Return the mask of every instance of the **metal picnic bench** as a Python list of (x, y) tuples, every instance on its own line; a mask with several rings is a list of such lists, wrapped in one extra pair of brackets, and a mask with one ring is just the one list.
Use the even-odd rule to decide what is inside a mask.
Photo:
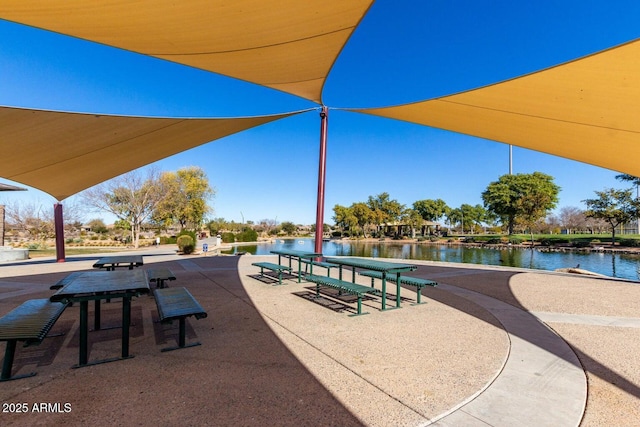
[(292, 268), (288, 266), (273, 263), (269, 262), (256, 262), (251, 264), (260, 268), (260, 276), (265, 276), (264, 269), (270, 270), (278, 273), (278, 284), (281, 285), (282, 283), (282, 275), (283, 271), (291, 272)]
[(325, 268), (327, 271), (327, 276), (330, 277), (330, 273), (332, 268), (336, 268), (339, 267), (338, 265), (323, 261), (318, 261), (306, 259), (302, 259), (299, 261), (305, 264), (305, 276), (307, 273), (309, 265), (314, 266), (319, 266)]
[(352, 271), (352, 282), (355, 283), (356, 279), (356, 268), (380, 272), (382, 276), (382, 311), (387, 310), (386, 305), (386, 300), (387, 296), (386, 289), (386, 282), (391, 276), (396, 276), (395, 280), (397, 287), (396, 304), (396, 308), (400, 308), (401, 297), (400, 296), (401, 288), (400, 279), (402, 273), (416, 270), (418, 267), (412, 264), (408, 264), (384, 261), (380, 261), (368, 258), (344, 257), (338, 258), (327, 258), (326, 261), (335, 264), (339, 265), (339, 279), (342, 279), (342, 273), (343, 267), (350, 267)]
[(187, 289), (183, 287), (176, 288), (159, 288), (154, 290), (155, 299), (160, 320), (160, 323), (172, 323), (174, 319), (179, 319), (179, 337), (178, 346), (165, 348), (160, 351), (164, 352), (189, 347), (201, 345), (200, 341), (186, 345), (186, 317), (194, 316), (198, 319), (207, 318), (207, 313)]
[(335, 288), (342, 292), (346, 292), (357, 296), (357, 314), (351, 315), (350, 316), (362, 315), (367, 313), (362, 313), (362, 295), (369, 294), (380, 295), (380, 292), (375, 288), (341, 280), (329, 277), (314, 275), (306, 275), (306, 280), (310, 282), (316, 283), (316, 298), (320, 296), (320, 285)]
[(177, 280), (174, 274), (169, 268), (163, 267), (158, 268), (151, 268), (147, 270), (147, 275), (150, 282), (156, 282), (156, 288), (163, 288), (166, 286), (165, 283), (167, 281)]
[[(401, 276), (400, 283), (404, 285), (412, 286), (416, 288), (417, 298), (416, 304), (422, 304), (421, 299), (421, 291), (423, 287), (430, 286), (434, 287), (437, 286), (437, 282), (426, 279), (419, 278), (410, 276)], [(371, 278), (371, 286), (374, 287), (374, 279), (382, 279), (383, 277), (381, 272), (377, 271), (365, 270), (367, 271), (360, 271), (359, 274)], [(395, 275), (390, 275), (386, 277), (386, 281), (387, 280), (395, 283), (397, 281)]]
[(41, 343), (62, 313), (68, 304), (57, 302), (52, 302), (48, 299), (35, 299), (26, 301), (11, 311), (0, 318), (0, 341), (7, 341), (6, 346), (5, 353), (0, 381), (5, 381), (28, 377), (36, 375), (35, 371), (26, 375), (11, 376), (17, 341), (25, 341), (24, 346), (37, 345)]
[[(292, 260), (295, 259), (298, 263), (298, 283), (301, 283), (302, 275), (301, 266), (306, 260), (313, 261), (322, 257), (322, 253), (295, 250), (285, 249), (281, 249), (269, 251), (273, 254), (278, 254), (278, 264), (281, 264), (282, 257), (289, 258), (289, 267), (292, 268)], [(307, 264), (311, 269), (310, 273), (313, 274), (313, 263), (311, 264)]]

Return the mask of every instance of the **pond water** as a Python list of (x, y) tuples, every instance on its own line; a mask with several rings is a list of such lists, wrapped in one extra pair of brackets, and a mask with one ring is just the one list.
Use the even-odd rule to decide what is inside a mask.
[[(612, 277), (639, 281), (640, 255), (601, 253), (543, 252), (535, 250), (513, 248), (505, 249), (493, 249), (456, 246), (386, 242), (386, 243), (348, 241), (324, 241), (322, 250), (323, 256), (356, 256), (363, 257), (409, 259), (506, 266), (528, 268), (552, 271), (561, 268), (576, 267)], [(269, 255), (271, 250), (286, 249), (300, 250), (314, 252), (314, 239), (278, 239), (270, 243), (236, 246), (232, 249), (222, 253), (230, 254), (246, 252), (256, 255)]]

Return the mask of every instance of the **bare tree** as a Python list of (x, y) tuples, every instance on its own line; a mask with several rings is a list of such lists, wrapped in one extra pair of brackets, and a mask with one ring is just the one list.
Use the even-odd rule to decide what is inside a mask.
[(265, 234), (269, 235), (271, 231), (277, 227), (277, 220), (273, 219), (261, 219), (258, 224), (259, 226)]
[[(54, 208), (53, 204), (48, 205), (38, 201), (15, 201), (7, 204), (5, 208), (7, 222), (7, 226), (27, 233), (30, 239), (43, 241), (55, 237)], [(73, 231), (78, 228), (81, 223), (83, 215), (83, 207), (76, 201), (69, 200), (64, 203), (64, 228), (68, 231)]]
[(155, 169), (148, 169), (145, 177), (139, 170), (127, 173), (104, 183), (84, 191), (81, 195), (82, 199), (96, 210), (109, 212), (121, 220), (127, 222), (131, 227), (132, 239), (135, 248), (139, 248), (139, 239), (142, 224), (149, 219), (155, 209), (163, 200), (166, 193), (163, 189), (159, 174)]
[(6, 221), (9, 228), (19, 230), (28, 234), (31, 239), (43, 241), (54, 237), (55, 233), (53, 215), (53, 208), (47, 209), (37, 202), (31, 201), (27, 202), (23, 201), (14, 201), (5, 206)]
[(565, 229), (567, 229), (570, 234), (578, 230), (583, 230), (586, 226), (586, 217), (583, 210), (577, 207), (573, 207), (563, 207), (559, 212), (558, 218), (561, 226)]

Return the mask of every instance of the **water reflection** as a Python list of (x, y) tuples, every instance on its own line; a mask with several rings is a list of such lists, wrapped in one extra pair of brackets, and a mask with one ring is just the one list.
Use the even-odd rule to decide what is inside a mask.
[[(577, 267), (604, 275), (638, 281), (638, 269), (640, 265), (640, 256), (627, 254), (559, 252), (541, 252), (536, 250), (509, 248), (493, 249), (456, 246), (401, 243), (387, 243), (348, 241), (331, 241), (323, 243), (322, 253), (326, 256), (357, 256), (379, 258), (411, 259), (476, 264), (509, 266), (553, 271), (560, 268), (570, 268)], [(245, 252), (258, 255), (269, 254), (271, 250), (286, 249), (309, 251), (314, 251), (313, 239), (278, 239), (270, 243), (238, 246), (222, 253), (231, 254)]]

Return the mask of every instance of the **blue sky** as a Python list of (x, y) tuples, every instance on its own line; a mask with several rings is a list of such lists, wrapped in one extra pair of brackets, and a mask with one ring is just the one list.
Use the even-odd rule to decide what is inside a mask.
[[(339, 57), (325, 85), (324, 102), (331, 108), (329, 120), (325, 221), (331, 224), (334, 204), (349, 205), (385, 191), (408, 207), (416, 200), (442, 198), (451, 207), (482, 202), (480, 195), (489, 183), (508, 172), (508, 145), (422, 126), (338, 110), (342, 107), (378, 107), (427, 99), (476, 88), (559, 64), (640, 37), (640, 1), (548, 1), (526, 2), (500, 1), (414, 1), (380, 0), (376, 2)], [(234, 79), (0, 20), (0, 105), (109, 114), (192, 117), (233, 117), (294, 111), (316, 106), (309, 101)], [(270, 219), (306, 224), (315, 223), (320, 120), (316, 110), (221, 139), (155, 163), (163, 171), (193, 165), (203, 167), (218, 194), (212, 201), (214, 216), (236, 221)], [(559, 206), (585, 206), (580, 202), (606, 187), (624, 188), (626, 184), (614, 179), (616, 172), (513, 146), (513, 173), (544, 172), (554, 177), (561, 189)], [(0, 202), (28, 199), (51, 206), (56, 200), (32, 188), (29, 192), (1, 193)], [(90, 214), (87, 218), (102, 217), (109, 221), (107, 215)]]

